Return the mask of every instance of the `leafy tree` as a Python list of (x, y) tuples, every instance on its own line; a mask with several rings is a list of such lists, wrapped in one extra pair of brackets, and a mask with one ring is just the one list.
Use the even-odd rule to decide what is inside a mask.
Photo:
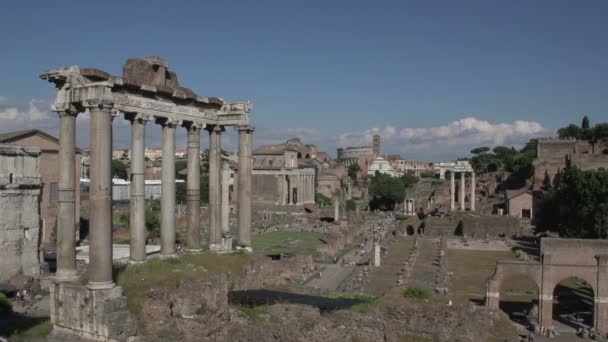
[(557, 191), (546, 196), (541, 201), (537, 218), (539, 229), (553, 229), (558, 231), (562, 237), (579, 238), (595, 238), (604, 239), (608, 237), (608, 201), (608, 171), (604, 170), (582, 171), (575, 167), (568, 169), (560, 175)]
[(186, 168), (187, 168), (187, 160), (181, 159), (175, 161), (175, 169), (176, 175), (181, 171)]
[(361, 168), (359, 164), (358, 163), (354, 163), (354, 164), (349, 165), (348, 170), (347, 169), (348, 174), (351, 179), (356, 180), (357, 176), (357, 173), (361, 171)]
[(490, 151), (490, 148), (488, 147), (479, 147), (469, 151), (472, 153), (470, 154), (480, 155), (486, 153)]
[(371, 198), (370, 203), (370, 208), (374, 210), (376, 209), (385, 210), (393, 210), (396, 204), (402, 202), (405, 196), (405, 185), (401, 179), (378, 173), (371, 179), (369, 187), (369, 194)]
[(127, 179), (127, 167), (122, 161), (118, 160), (112, 160), (112, 165), (111, 163), (113, 177), (123, 179)]
[(332, 202), (331, 199), (321, 193), (317, 193), (319, 192), (315, 193), (315, 202), (317, 205), (317, 206), (321, 208), (331, 205)]
[(420, 174), (420, 178), (435, 178), (436, 175), (435, 174), (433, 171), (422, 171)]
[(176, 195), (175, 197), (176, 203), (186, 203), (187, 199), (187, 186), (185, 182), (179, 182), (181, 183), (176, 183), (175, 187), (176, 191)]
[(573, 124), (568, 125), (568, 126), (558, 129), (558, 136), (561, 138), (573, 138), (580, 139), (582, 135), (581, 129), (577, 125)]
[(400, 177), (400, 179), (406, 189), (411, 187), (417, 183), (419, 182), (419, 178), (413, 174), (407, 173)]
[(345, 205), (346, 211), (355, 211), (356, 209), (356, 204), (354, 200), (350, 199), (348, 201), (347, 199)]
[(581, 127), (583, 129), (590, 129), (590, 123), (589, 118), (585, 115), (582, 120)]
[(600, 141), (604, 141), (608, 140), (608, 123), (602, 123), (595, 125), (593, 129), (592, 130), (592, 140), (596, 142)]
[(156, 238), (160, 237), (160, 220), (161, 222), (160, 213), (160, 200), (152, 200), (148, 202), (145, 213), (145, 219), (146, 229), (148, 234), (148, 238)]

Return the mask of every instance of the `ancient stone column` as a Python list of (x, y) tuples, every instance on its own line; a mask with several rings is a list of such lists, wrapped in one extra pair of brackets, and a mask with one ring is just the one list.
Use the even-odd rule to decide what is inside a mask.
[(209, 248), (215, 250), (221, 247), (221, 215), (220, 211), (221, 199), (221, 188), (220, 184), (221, 178), (220, 170), (221, 156), (221, 137), (222, 127), (218, 125), (210, 126), (208, 128), (210, 138), (209, 149)]
[(57, 240), (57, 270), (55, 276), (55, 281), (72, 281), (77, 279), (75, 249), (76, 226), (75, 217), (76, 179), (75, 174), (76, 170), (75, 159), (75, 123), (78, 112), (64, 111), (58, 112), (60, 120), (59, 152), (58, 157), (59, 164), (58, 203), (57, 228), (56, 236)]
[(112, 189), (112, 120), (111, 105), (100, 103), (89, 108), (91, 121), (90, 126), (90, 174), (90, 206), (89, 239), (90, 243), (89, 260), (89, 281), (87, 287), (91, 289), (106, 289), (113, 288), (115, 284), (112, 279)]
[(229, 233), (229, 215), (230, 211), (229, 194), (230, 173), (229, 162), (222, 162), (221, 183), (221, 187), (222, 191), (221, 200), (221, 220), (222, 234)]
[(339, 211), (339, 201), (338, 197), (334, 197), (334, 222), (338, 222), (340, 220)]
[(459, 190), (460, 198), (460, 209), (463, 211), (465, 211), (465, 191), (466, 193), (465, 184), (466, 172), (461, 172), (460, 175), (461, 175), (460, 184), (460, 192)]
[(471, 172), (470, 187), (471, 185), (470, 205), (470, 209), (471, 211), (475, 211), (475, 204), (476, 206), (475, 200), (476, 202), (475, 193), (476, 186), (475, 173), (473, 172)]
[(450, 171), (450, 208), (453, 212), (455, 209), (455, 173), (454, 171)]
[(187, 140), (187, 218), (187, 234), (185, 251), (189, 253), (197, 253), (202, 251), (201, 242), (200, 213), (200, 133), (201, 125), (193, 123), (187, 123), (186, 127), (188, 131)]
[(251, 247), (251, 239), (250, 235), (251, 225), (251, 189), (252, 167), (252, 157), (251, 153), (252, 147), (252, 134), (255, 129), (251, 126), (238, 126), (239, 142), (239, 163), (238, 186), (239, 190), (238, 195), (238, 245), (241, 247)]
[(160, 257), (172, 257), (176, 255), (176, 210), (175, 187), (175, 130), (179, 122), (167, 119), (163, 119), (158, 121), (162, 126), (162, 154), (161, 177), (161, 250)]
[(129, 262), (135, 263), (144, 261), (146, 258), (146, 237), (145, 214), (145, 179), (144, 175), (145, 163), (145, 125), (148, 118), (141, 115), (129, 114), (126, 118), (131, 121), (132, 127), (131, 156), (131, 162), (130, 207), (130, 255)]

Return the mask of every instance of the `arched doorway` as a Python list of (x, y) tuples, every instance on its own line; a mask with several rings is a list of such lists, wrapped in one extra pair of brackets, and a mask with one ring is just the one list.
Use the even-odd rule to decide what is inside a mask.
[(499, 308), (509, 316), (512, 321), (528, 327), (533, 323), (537, 323), (539, 315), (538, 308), (539, 288), (535, 281), (528, 276), (521, 274), (517, 274), (505, 279), (500, 285), (499, 304)]
[(584, 280), (576, 277), (571, 277), (563, 280), (555, 286), (553, 294), (553, 322), (555, 327), (561, 332), (565, 332), (569, 331), (574, 332), (579, 328), (590, 328), (594, 326), (594, 301), (595, 295), (592, 286)]

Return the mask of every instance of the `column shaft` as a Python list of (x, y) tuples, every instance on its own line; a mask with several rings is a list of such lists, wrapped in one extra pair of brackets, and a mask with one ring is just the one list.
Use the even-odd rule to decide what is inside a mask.
[(221, 203), (220, 183), (221, 139), (221, 127), (217, 126), (212, 126), (209, 131), (210, 136), (209, 151), (209, 240), (210, 248), (220, 244), (221, 244), (221, 221), (220, 207)]
[(471, 174), (470, 187), (471, 185), (470, 205), (470, 209), (471, 211), (475, 211), (476, 200), (475, 196), (476, 186), (475, 174), (473, 171)]
[(455, 210), (455, 175), (454, 171), (450, 171), (450, 208), (452, 211)]
[(251, 153), (252, 147), (252, 138), (253, 128), (250, 126), (239, 127), (238, 133), (239, 135), (239, 151), (238, 196), (238, 245), (242, 247), (251, 247), (251, 239), (250, 235), (251, 225), (251, 193), (252, 163), (252, 157)]
[(91, 125), (90, 140), (91, 169), (90, 190), (90, 210), (89, 239), (90, 243), (89, 258), (89, 269), (90, 273), (88, 287), (92, 289), (105, 289), (115, 287), (112, 277), (112, 178), (111, 166), (112, 158), (112, 115), (108, 106), (90, 108)]
[(75, 199), (76, 179), (75, 174), (76, 170), (75, 159), (75, 125), (76, 115), (68, 112), (59, 112), (60, 122), (59, 153), (58, 157), (59, 163), (58, 205), (57, 228), (56, 236), (57, 240), (57, 269), (55, 279), (58, 281), (70, 281), (77, 279), (75, 249), (76, 224), (75, 219)]
[(197, 252), (201, 251), (200, 207), (200, 127), (194, 124), (190, 124), (187, 128), (188, 129), (187, 144), (187, 220), (187, 233), (186, 250), (189, 252)]
[(230, 170), (228, 162), (222, 163), (221, 182), (222, 193), (221, 196), (221, 218), (222, 234), (229, 232), (229, 216), (230, 212), (229, 193), (230, 174)]
[(132, 124), (131, 159), (131, 173), (130, 196), (130, 262), (140, 262), (146, 260), (146, 249), (145, 204), (145, 180), (144, 176), (145, 160), (145, 120), (136, 117), (131, 120)]
[(161, 123), (162, 125), (162, 156), (161, 179), (161, 257), (170, 257), (176, 255), (176, 227), (176, 221), (175, 177), (175, 132), (176, 122), (165, 121)]
[(460, 192), (459, 190), (460, 198), (460, 207), (463, 212), (465, 209), (465, 194), (466, 190), (465, 189), (465, 177), (466, 173), (465, 172), (461, 172), (460, 175), (461, 175), (460, 184)]

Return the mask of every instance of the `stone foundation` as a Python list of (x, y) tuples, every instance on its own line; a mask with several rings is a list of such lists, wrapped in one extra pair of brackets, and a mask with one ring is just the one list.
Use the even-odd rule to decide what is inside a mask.
[(81, 284), (59, 283), (51, 286), (51, 321), (53, 325), (53, 334), (59, 341), (59, 337), (70, 337), (93, 341), (128, 341), (133, 340), (136, 334), (136, 320), (126, 308), (127, 300), (122, 294), (122, 288), (118, 286), (108, 290), (91, 290)]

